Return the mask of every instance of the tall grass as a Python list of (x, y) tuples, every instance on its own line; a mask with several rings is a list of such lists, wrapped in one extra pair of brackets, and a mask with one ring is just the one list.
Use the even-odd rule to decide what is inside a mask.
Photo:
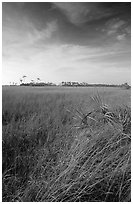
[[(107, 103), (107, 98), (108, 91), (102, 96), (103, 92), (99, 92), (94, 95), (92, 90), (88, 93), (77, 92), (78, 89), (71, 89), (72, 93), (65, 92), (61, 90), (43, 91), (39, 89), (23, 89), (13, 92), (9, 91), (3, 92), (3, 111), (2, 109), (3, 122), (3, 201), (42, 202), (62, 202), (105, 201), (130, 201), (130, 193), (131, 189), (130, 185), (131, 175), (131, 151), (130, 147), (131, 139), (131, 111), (129, 106), (118, 103), (114, 105)], [(108, 102), (114, 99), (112, 93), (111, 98)], [(114, 98), (117, 96), (114, 93)]]

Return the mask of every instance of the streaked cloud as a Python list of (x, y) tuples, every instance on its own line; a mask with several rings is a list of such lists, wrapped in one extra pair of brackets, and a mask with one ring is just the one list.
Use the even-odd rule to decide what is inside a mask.
[(26, 22), (24, 25), (25, 25), (25, 30), (17, 29), (6, 27), (4, 28), (3, 45), (3, 54), (4, 58), (10, 57), (15, 58), (20, 57), (24, 58), (25, 55), (25, 58), (29, 58), (28, 56), (32, 55), (36, 51), (35, 47), (43, 42), (45, 42), (52, 37), (53, 33), (57, 30), (57, 21), (55, 20), (52, 21), (47, 23), (45, 27), (41, 30), (39, 30), (31, 23), (27, 21)]
[(114, 18), (106, 22), (105, 29), (104, 27), (103, 32), (107, 34), (107, 36), (116, 38), (116, 39), (120, 41), (121, 40), (123, 40), (130, 36), (131, 32), (129, 24), (130, 23), (126, 21), (119, 18)]
[(104, 9), (104, 8), (99, 5), (101, 4), (95, 3), (90, 3), (72, 2), (57, 2), (59, 3), (55, 3), (55, 4), (66, 16), (70, 21), (72, 23), (76, 25), (79, 25), (83, 23), (89, 22), (107, 17), (111, 15), (112, 15), (112, 11), (108, 8)]
[(48, 39), (49, 38), (51, 38), (53, 34), (57, 29), (58, 25), (57, 27), (57, 20), (53, 20), (53, 21), (47, 23), (45, 28), (41, 29), (43, 30), (37, 30), (33, 25), (32, 29), (32, 33), (31, 30), (28, 34), (28, 41), (32, 43), (34, 43), (40, 40), (44, 40), (44, 41)]
[(125, 34), (117, 35), (117, 39), (120, 40), (120, 41), (125, 39), (126, 38), (126, 34), (124, 33)]

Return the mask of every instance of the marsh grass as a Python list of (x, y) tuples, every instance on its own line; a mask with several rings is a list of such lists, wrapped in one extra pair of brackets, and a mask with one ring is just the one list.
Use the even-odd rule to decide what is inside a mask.
[[(118, 103), (116, 107), (112, 106), (105, 101), (100, 93), (92, 94), (87, 98), (82, 94), (68, 94), (53, 92), (43, 93), (35, 92), (32, 88), (32, 92), (10, 93), (3, 95), (3, 146), (3, 201), (36, 202), (85, 202), (103, 202), (107, 201), (116, 202), (130, 201), (130, 194), (131, 188), (130, 184), (131, 176), (131, 150), (130, 146), (131, 142), (131, 112), (130, 107), (124, 105), (122, 106)], [(87, 106), (82, 103), (85, 99)]]

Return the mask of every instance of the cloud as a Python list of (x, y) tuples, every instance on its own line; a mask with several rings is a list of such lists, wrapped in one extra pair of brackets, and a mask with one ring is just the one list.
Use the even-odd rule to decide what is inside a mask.
[(104, 32), (105, 36), (113, 40), (119, 40), (117, 41), (126, 40), (128, 38), (130, 38), (131, 32), (131, 27), (130, 22), (125, 19), (118, 18), (114, 18), (112, 19), (107, 21), (104, 28), (103, 27), (102, 32)]
[(87, 8), (85, 2), (84, 4), (80, 3), (74, 3), (62, 2), (64, 3), (58, 2), (60, 3), (55, 3), (55, 6), (59, 8), (66, 16), (70, 21), (71, 23), (76, 24), (80, 24), (85, 22), (86, 21), (86, 17), (87, 13), (89, 13), (90, 10)]
[(28, 38), (31, 43), (34, 43), (40, 40), (45, 40), (51, 38), (53, 34), (57, 29), (58, 25), (57, 27), (57, 20), (53, 20), (53, 21), (47, 23), (45, 28), (41, 29), (43, 30), (38, 30), (33, 26), (32, 25), (32, 30), (30, 30), (28, 34)]
[(23, 29), (22, 30), (23, 23), (19, 29), (18, 25), (12, 26), (4, 26), (3, 29), (3, 37), (2, 39), (3, 47), (2, 51), (4, 56), (8, 56), (7, 55), (13, 58), (24, 58), (28, 59), (27, 55), (28, 56), (34, 53), (35, 51), (35, 46), (37, 45), (41, 47), (42, 42), (46, 42), (46, 40), (50, 40), (50, 39), (55, 31), (57, 30), (57, 21), (55, 20), (48, 22), (44, 28), (40, 30), (37, 29), (32, 23), (25, 19), (25, 21), (23, 21), (24, 25)]
[(95, 48), (90, 46), (82, 46), (69, 44), (65, 44), (63, 45), (53, 45), (45, 47), (45, 50), (42, 48), (38, 54), (36, 53), (35, 52), (35, 56), (32, 57), (33, 64), (36, 64), (36, 62), (39, 64), (43, 64), (45, 68), (46, 67), (50, 69), (58, 69), (61, 71), (63, 66), (70, 68), (68, 67), (73, 67), (74, 70), (80, 69), (79, 70), (87, 68), (87, 69), (91, 69), (91, 67), (95, 67), (104, 64), (106, 61), (106, 66), (113, 62), (113, 63), (117, 63), (119, 67), (119, 65), (121, 60), (123, 61), (127, 59), (128, 56), (128, 62), (129, 60), (129, 50), (128, 52), (120, 49), (120, 47), (110, 47), (110, 51), (104, 47), (104, 48), (99, 47)]
[(60, 9), (66, 16), (70, 22), (76, 25), (80, 25), (84, 23), (89, 22), (96, 20), (103, 19), (101, 18), (107, 17), (111, 15), (112, 15), (112, 10), (109, 8), (103, 8), (99, 3), (89, 2), (91, 3), (71, 2), (72, 3), (64, 2), (57, 2), (59, 3), (54, 3), (56, 7)]
[(124, 27), (126, 23), (124, 20), (117, 19), (113, 18), (115, 19), (109, 21), (106, 23), (107, 27), (107, 35), (109, 35), (109, 36), (116, 33), (121, 29), (122, 29), (123, 25)]
[(126, 33), (130, 35), (131, 35), (131, 26), (127, 26), (125, 29)]
[(2, 39), (3, 43), (3, 47), (9, 46), (9, 48), (12, 44), (12, 46), (16, 45), (21, 46), (25, 44), (27, 45), (29, 44), (33, 44), (40, 40), (46, 40), (51, 38), (53, 34), (57, 29), (58, 28), (57, 21), (56, 19), (52, 19), (46, 20), (43, 21), (43, 26), (39, 28), (39, 23), (40, 23), (35, 17), (31, 19), (29, 10), (27, 9), (26, 11), (17, 7), (25, 7), (26, 10), (26, 3), (21, 2), (21, 3), (15, 2), (17, 3), (5, 3), (3, 4), (2, 23), (2, 30), (3, 34)]
[(126, 34), (122, 34), (117, 36), (117, 40), (119, 40), (120, 41), (125, 39), (126, 38)]

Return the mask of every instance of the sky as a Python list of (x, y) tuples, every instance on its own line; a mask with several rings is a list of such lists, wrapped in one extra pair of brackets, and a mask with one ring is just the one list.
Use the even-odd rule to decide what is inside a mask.
[(37, 81), (37, 77), (43, 82), (48, 82), (59, 83), (63, 81), (74, 81), (92, 83), (121, 84), (126, 82), (130, 84), (131, 82), (131, 2), (57, 2), (59, 3), (51, 2), (24, 2), (3, 2), (2, 5), (2, 84), (9, 84), (14, 82), (19, 84), (23, 75), (26, 75), (25, 82), (29, 82), (32, 80)]

